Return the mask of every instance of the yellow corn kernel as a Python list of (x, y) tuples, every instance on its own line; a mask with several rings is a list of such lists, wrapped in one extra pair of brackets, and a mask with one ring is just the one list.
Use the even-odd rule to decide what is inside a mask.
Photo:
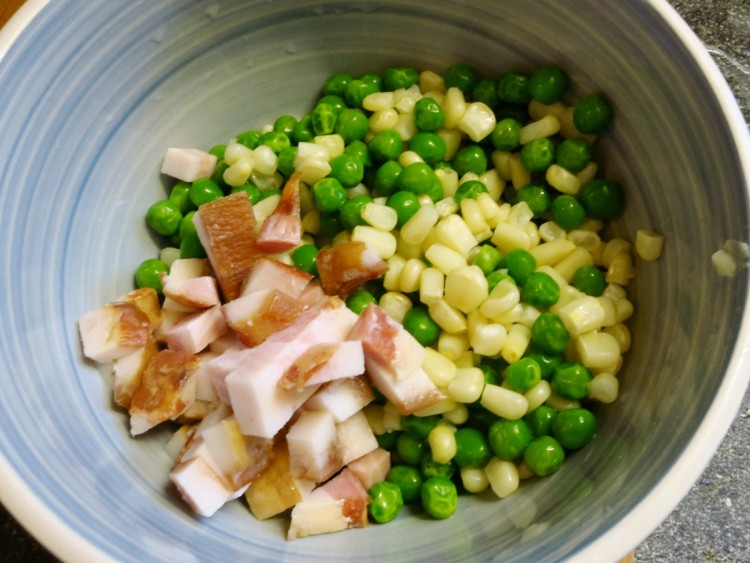
[(276, 172), (278, 163), (278, 158), (271, 148), (266, 145), (259, 145), (253, 152), (253, 161), (254, 163), (253, 170), (265, 175), (271, 175)]
[(331, 167), (327, 159), (310, 157), (297, 160), (295, 160), (295, 168), (300, 174), (300, 181), (311, 186), (331, 173)]
[(385, 260), (395, 255), (397, 243), (396, 237), (392, 233), (380, 231), (374, 228), (367, 226), (358, 225), (353, 230), (351, 236), (352, 241), (364, 242), (369, 247), (377, 252), (379, 256)]
[(664, 237), (660, 234), (650, 230), (639, 229), (636, 233), (636, 237), (635, 246), (637, 255), (642, 259), (646, 261), (655, 261), (660, 257), (663, 249)]
[(635, 269), (634, 269), (631, 255), (623, 252), (617, 254), (611, 258), (605, 277), (605, 281), (609, 283), (616, 283), (623, 286), (627, 285), (632, 278), (635, 277)]
[(404, 168), (412, 164), (424, 162), (423, 158), (416, 152), (407, 150), (403, 152), (399, 155), (398, 160), (399, 164)]
[(497, 150), (492, 152), (491, 157), (493, 164), (499, 175), (504, 181), (511, 181), (511, 167), (510, 162), (512, 153), (508, 151), (499, 151)]
[(634, 308), (632, 302), (627, 299), (621, 299), (614, 302), (615, 310), (615, 323), (621, 323), (630, 318), (634, 312)]
[(458, 87), (449, 87), (445, 93), (442, 107), (445, 117), (443, 127), (450, 129), (456, 129), (460, 121), (467, 109), (467, 104), (463, 93)]
[(362, 107), (367, 110), (373, 112), (380, 111), (393, 108), (395, 103), (395, 97), (393, 92), (378, 92), (367, 95), (362, 101)]
[(449, 422), (455, 425), (460, 425), (465, 423), (468, 419), (469, 414), (468, 409), (466, 405), (458, 402), (453, 410), (443, 413), (443, 418)]
[(402, 293), (394, 291), (388, 291), (382, 295), (379, 302), (380, 307), (383, 308), (387, 315), (398, 323), (402, 323), (405, 316), (412, 307), (411, 299)]
[(384, 406), (374, 403), (370, 403), (362, 409), (367, 419), (368, 423), (374, 434), (378, 435), (382, 435), (386, 433), (385, 425), (383, 421), (384, 417)]
[(395, 228), (398, 218), (395, 209), (387, 206), (371, 202), (363, 206), (361, 213), (361, 218), (376, 230), (389, 232)]
[(452, 334), (458, 334), (467, 331), (467, 324), (464, 315), (457, 309), (448, 304), (443, 298), (429, 305), (428, 310), (430, 317), (445, 331)]
[(593, 265), (593, 257), (589, 251), (582, 247), (575, 247), (573, 251), (565, 258), (553, 266), (559, 275), (569, 283), (571, 282), (577, 270), (584, 265)]
[(534, 120), (538, 120), (548, 115), (552, 115), (558, 119), (565, 109), (566, 106), (560, 101), (549, 104), (543, 104), (536, 100), (531, 100), (528, 106), (529, 116)]
[(479, 326), (488, 323), (489, 321), (485, 316), (480, 313), (478, 309), (476, 309), (467, 314), (467, 333), (469, 337), (470, 341), (473, 337), (475, 329)]
[(615, 283), (609, 283), (606, 287), (604, 293), (601, 295), (608, 298), (615, 302), (622, 299), (627, 299), (627, 294), (625, 289), (621, 286)]
[(477, 366), (481, 360), (478, 354), (473, 353), (471, 350), (467, 350), (455, 361), (457, 368), (469, 368)]
[(400, 113), (396, 125), (392, 128), (404, 142), (408, 141), (417, 131), (416, 127), (414, 124), (412, 114)]
[(451, 306), (456, 308), (464, 313), (468, 313), (474, 310), (488, 298), (488, 285), (487, 280), (482, 271), (478, 266), (471, 266), (465, 265), (453, 269), (447, 273), (445, 280), (445, 290), (444, 300)]
[(579, 178), (577, 176), (561, 166), (553, 164), (548, 167), (545, 176), (545, 178), (548, 184), (562, 193), (570, 195), (574, 195), (579, 192), (581, 185)]
[(531, 239), (528, 233), (521, 227), (515, 224), (506, 222), (502, 222), (497, 225), (490, 241), (500, 250), (502, 254), (506, 254), (514, 249), (530, 250), (531, 246)]
[(463, 256), (467, 256), (469, 251), (478, 244), (471, 230), (461, 216), (455, 213), (442, 218), (435, 227), (435, 232), (439, 242), (458, 252)]
[(342, 245), (347, 243), (351, 241), (351, 237), (348, 231), (341, 231), (335, 235), (331, 241), (331, 246), (334, 247)]
[(439, 90), (432, 90), (424, 93), (423, 97), (434, 99), (439, 105), (443, 105), (442, 104), (444, 97), (444, 93)]
[(466, 368), (458, 368), (454, 379), (447, 387), (447, 393), (450, 398), (460, 403), (469, 404), (475, 402), (481, 397), (485, 382), (484, 374), (478, 367), (468, 367)]
[(512, 206), (508, 221), (509, 222), (522, 227), (528, 224), (533, 217), (533, 213), (527, 203), (522, 201)]
[(573, 106), (568, 106), (563, 110), (561, 111), (558, 117), (560, 124), (560, 134), (565, 138), (581, 138), (592, 144), (596, 138), (595, 135), (586, 134), (582, 133), (575, 127), (573, 119)]
[(491, 489), (498, 497), (502, 499), (506, 498), (512, 494), (518, 489), (520, 480), (518, 470), (514, 462), (502, 460), (494, 456), (484, 468)]
[(483, 182), (487, 188), (487, 193), (493, 200), (497, 201), (503, 194), (506, 184), (506, 180), (500, 176), (499, 172), (495, 169), (489, 169), (478, 177), (479, 181)]
[(545, 403), (551, 394), (551, 387), (549, 382), (545, 380), (542, 380), (524, 394), (528, 404), (527, 413), (531, 412), (541, 405)]
[(584, 248), (590, 252), (593, 253), (597, 252), (602, 246), (602, 241), (598, 234), (594, 231), (581, 229), (575, 229), (567, 233), (567, 239), (572, 242), (577, 246)]
[(528, 407), (528, 403), (526, 399), (523, 395), (493, 384), (486, 384), (479, 403), (485, 408), (498, 416), (511, 420), (517, 420), (526, 414)]
[(598, 165), (594, 161), (590, 161), (582, 170), (576, 173), (581, 185), (582, 186), (595, 178), (598, 170)]
[(466, 134), (473, 142), (477, 143), (489, 135), (495, 127), (496, 123), (496, 119), (494, 111), (484, 103), (475, 101), (467, 105), (465, 110), (458, 121), (457, 127)]
[(389, 401), (383, 406), (383, 425), (386, 432), (401, 430), (402, 426), (401, 421), (402, 419), (400, 414), (394, 405)]
[(480, 305), (479, 310), (486, 317), (490, 319), (495, 319), (509, 311), (520, 302), (520, 291), (516, 284), (507, 279), (503, 279), (497, 284), (489, 294), (485, 302)]
[(478, 493), (483, 491), (488, 487), (489, 482), (486, 474), (484, 468), (473, 468), (465, 467), (460, 469), (460, 474), (463, 486), (465, 490), (471, 493)]
[(445, 464), (450, 462), (456, 454), (457, 447), (455, 437), (455, 429), (446, 425), (441, 424), (434, 427), (430, 432), (427, 439), (431, 451), (432, 457), (436, 462)]
[(485, 220), (490, 227), (494, 229), (499, 222), (500, 216), (500, 207), (496, 201), (487, 193), (482, 192), (478, 195), (475, 200), (479, 206)]
[(606, 328), (616, 323), (616, 310), (613, 301), (605, 297), (601, 296), (597, 298), (605, 313), (605, 319), (602, 326)]
[(631, 333), (628, 327), (621, 322), (617, 322), (603, 328), (603, 330), (614, 337), (617, 342), (622, 354), (628, 352), (631, 346)]
[(568, 331), (573, 336), (577, 336), (593, 330), (602, 328), (603, 324), (606, 319), (606, 313), (598, 299), (592, 296), (584, 295), (557, 309), (557, 313)]
[(415, 104), (422, 96), (418, 86), (415, 85), (407, 89), (400, 88), (394, 91), (394, 108), (401, 114), (412, 114)]
[(490, 228), (483, 215), (480, 207), (476, 200), (472, 198), (463, 198), (460, 203), (461, 215), (464, 221), (472, 233), (475, 237), (480, 233), (486, 231)]
[(573, 301), (580, 298), (585, 295), (585, 294), (571, 285), (566, 284), (560, 287), (560, 296), (556, 304), (550, 307), (550, 311), (557, 314), (561, 309)]
[(541, 313), (537, 308), (529, 304), (525, 303), (520, 303), (521, 313), (518, 319), (514, 321), (529, 328), (531, 328), (534, 323)]
[(440, 243), (434, 243), (425, 251), (425, 256), (430, 263), (445, 274), (449, 273), (454, 269), (459, 267), (466, 266), (466, 260), (464, 256), (452, 249)]
[(457, 403), (453, 400), (449, 398), (446, 398), (430, 406), (415, 412), (414, 415), (422, 417), (426, 416), (441, 415), (447, 412), (449, 412), (456, 408)]
[(575, 408), (580, 408), (580, 402), (576, 400), (572, 400), (564, 398), (560, 396), (553, 392), (552, 391), (550, 395), (544, 403), (559, 411), (572, 409)]
[(398, 291), (400, 287), (400, 276), (406, 261), (405, 259), (398, 255), (395, 255), (387, 260), (388, 269), (385, 274), (383, 280), (383, 285), (386, 290), (391, 291)]
[(608, 269), (612, 261), (617, 255), (623, 253), (630, 254), (632, 246), (629, 241), (619, 238), (614, 238), (606, 243), (601, 255), (602, 265)]
[(537, 272), (545, 273), (551, 277), (552, 277), (559, 287), (562, 292), (568, 284), (566, 280), (551, 266), (547, 265), (542, 265), (537, 268)]
[(514, 323), (510, 328), (505, 343), (501, 352), (501, 356), (506, 362), (511, 363), (520, 359), (523, 355), (530, 342), (531, 334), (530, 328), (519, 323)]
[(419, 258), (421, 259), (423, 256), (421, 245), (415, 245), (406, 243), (400, 236), (400, 232), (397, 236), (397, 247), (396, 254), (404, 258), (404, 259)]
[(519, 473), (519, 479), (523, 480), (525, 479), (529, 479), (537, 476), (530, 467), (526, 464), (524, 460), (522, 460), (516, 465)]
[(446, 388), (455, 377), (457, 369), (453, 361), (440, 352), (430, 347), (426, 347), (424, 361), (423, 359), (422, 367), (435, 385), (440, 388)]
[(523, 145), (527, 144), (534, 140), (553, 136), (560, 131), (560, 122), (556, 116), (549, 114), (540, 119), (532, 122), (522, 127), (520, 131), (520, 143)]
[[(459, 206), (453, 197), (447, 197), (442, 199), (434, 204), (440, 218), (442, 219), (451, 215), (456, 214), (459, 210)], [(435, 237), (435, 240), (439, 242), (437, 232), (433, 230), (434, 231), (430, 234)]]
[(419, 291), (420, 301), (425, 304), (428, 305), (443, 298), (445, 278), (444, 274), (436, 268), (430, 268), (423, 269), (420, 276)]
[(331, 134), (329, 135), (321, 135), (314, 137), (313, 142), (314, 143), (326, 149), (330, 159), (332, 159), (343, 154), (345, 146), (345, 142), (342, 136), (337, 134)]
[(560, 262), (569, 256), (574, 251), (576, 247), (574, 243), (565, 239), (557, 239), (552, 241), (543, 243), (528, 250), (536, 260), (537, 266), (554, 265)]
[(252, 162), (253, 156), (253, 152), (250, 148), (235, 141), (231, 141), (225, 148), (224, 159), (227, 165), (231, 166), (242, 158), (249, 158)]
[(394, 108), (390, 108), (374, 112), (368, 119), (370, 130), (371, 132), (376, 133), (393, 128), (398, 124), (399, 114)]
[[(350, 199), (360, 196), (370, 196), (370, 192), (368, 188), (362, 183), (361, 183), (353, 187), (346, 189), (347, 198)], [(385, 205), (385, 201), (378, 203), (381, 205)]]
[(521, 163), (519, 153), (512, 153), (509, 160), (510, 174), (510, 180), (513, 186), (516, 190), (520, 190), (524, 186), (531, 182), (531, 174)]
[(470, 344), (475, 353), (485, 356), (495, 356), (500, 353), (504, 346), (508, 335), (506, 328), (502, 324), (496, 323), (487, 323), (476, 326), (470, 340)]
[(588, 368), (603, 368), (614, 364), (620, 356), (621, 352), (616, 339), (611, 335), (605, 332), (592, 331), (581, 335), (576, 339), (576, 349), (581, 362)]
[(433, 206), (421, 206), (414, 215), (405, 222), (400, 231), (400, 236), (407, 244), (418, 245), (422, 243), (426, 238), (438, 221), (439, 217), (437, 209)]
[(303, 216), (302, 221), (302, 228), (305, 233), (309, 233), (315, 235), (320, 234), (320, 213), (317, 209), (313, 209), (308, 212)]
[(540, 238), (546, 242), (551, 242), (556, 240), (565, 239), (567, 235), (566, 231), (560, 227), (553, 221), (548, 221), (539, 226), (539, 230)]
[(419, 90), (423, 93), (431, 91), (444, 91), (444, 80), (442, 76), (430, 70), (424, 70), (419, 75)]
[(245, 156), (238, 159), (223, 172), (223, 179), (229, 186), (236, 187), (244, 185), (248, 180), (253, 169), (254, 162), (253, 162), (252, 157)]
[(589, 389), (589, 397), (594, 400), (607, 404), (614, 402), (619, 394), (619, 381), (612, 373), (603, 372), (594, 376), (591, 381)]
[(465, 352), (469, 350), (470, 344), (467, 334), (451, 334), (443, 331), (438, 338), (437, 348), (440, 353), (455, 363)]
[(258, 230), (267, 217), (271, 215), (276, 208), (280, 199), (280, 195), (272, 195), (262, 200), (252, 207), (256, 220)]
[[(444, 142), (446, 147), (445, 156), (446, 161), (452, 160), (460, 147), (462, 139), (462, 134), (459, 130), (455, 129), (440, 128), (436, 133)], [(455, 187), (453, 193), (446, 193), (446, 195), (453, 195), (455, 192)], [(438, 103), (442, 105), (442, 101)]]

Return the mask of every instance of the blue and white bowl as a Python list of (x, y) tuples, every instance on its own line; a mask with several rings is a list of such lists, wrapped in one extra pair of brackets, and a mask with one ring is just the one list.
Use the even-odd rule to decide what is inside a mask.
[[(614, 560), (642, 541), (677, 504), (704, 469), (737, 411), (750, 375), (750, 316), (747, 268), (721, 278), (711, 265), (711, 255), (728, 241), (749, 241), (750, 139), (730, 91), (702, 45), (666, 2), (655, 0), (413, 1), (121, 0), (30, 0), (0, 34), (0, 298), (0, 500), (56, 556), (70, 561), (487, 561)], [(568, 69), (576, 95), (596, 90), (608, 93), (618, 114), (615, 127), (601, 147), (607, 174), (620, 180), (629, 192), (627, 215), (615, 228), (631, 239), (639, 228), (655, 228), (667, 237), (663, 259), (641, 270), (632, 294), (638, 310), (633, 323), (634, 347), (621, 374), (621, 397), (602, 415), (600, 434), (592, 445), (572, 456), (557, 475), (526, 487), (504, 501), (462, 500), (458, 513), (447, 521), (430, 521), (406, 514), (393, 524), (287, 542), (281, 521), (258, 522), (237, 502), (208, 520), (195, 519), (167, 483), (171, 460), (163, 448), (164, 432), (131, 440), (123, 412), (113, 405), (104, 377), (81, 354), (75, 322), (82, 314), (130, 289), (136, 264), (157, 251), (142, 221), (148, 205), (165, 194), (157, 172), (167, 146), (208, 147), (284, 113), (301, 113), (315, 100), (317, 86), (333, 71), (367, 72), (398, 64), (441, 70), (453, 62), (467, 62), (488, 73), (555, 62)]]

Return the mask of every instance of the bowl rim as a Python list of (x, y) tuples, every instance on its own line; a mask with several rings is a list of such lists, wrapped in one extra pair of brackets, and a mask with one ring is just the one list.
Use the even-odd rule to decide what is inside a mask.
[[(572, 555), (568, 560), (575, 562), (610, 561), (613, 556), (622, 557), (643, 541), (668, 517), (697, 481), (715, 454), (735, 418), (750, 384), (750, 301), (745, 306), (735, 348), (728, 363), (724, 379), (706, 415), (687, 446), (664, 475), (641, 501), (612, 528)], [(37, 540), (54, 555), (64, 561), (98, 562), (115, 560), (92, 544), (52, 511), (32, 490), (0, 452), (0, 501), (15, 519)], [(726, 124), (732, 135), (743, 174), (745, 191), (750, 195), (750, 131), (734, 96), (718, 66), (702, 42), (667, 0), (643, 0), (672, 30), (700, 69), (721, 108)], [(46, 7), (50, 0), (26, 0), (0, 31), (0, 62), (33, 19)], [(613, 554), (612, 545), (620, 546), (623, 552)], [(717, 433), (723, 438), (716, 442)]]

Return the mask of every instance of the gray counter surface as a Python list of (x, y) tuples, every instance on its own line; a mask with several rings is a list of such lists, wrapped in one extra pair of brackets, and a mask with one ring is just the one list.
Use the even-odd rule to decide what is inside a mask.
[[(732, 426), (709, 466), (687, 496), (659, 528), (636, 550), (635, 560), (639, 562), (750, 562), (750, 445), (750, 391), (746, 396)], [(736, 95), (746, 120), (750, 124), (750, 0), (671, 0), (672, 4), (702, 40), (718, 64)], [(50, 562), (55, 561), (0, 505), (0, 563)]]

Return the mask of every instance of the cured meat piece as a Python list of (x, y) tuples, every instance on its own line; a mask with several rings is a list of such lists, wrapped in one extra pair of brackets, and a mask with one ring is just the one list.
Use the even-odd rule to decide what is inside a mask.
[(195, 354), (205, 349), (209, 344), (222, 336), (227, 330), (226, 322), (219, 306), (215, 306), (197, 313), (189, 315), (164, 332), (163, 336), (168, 346), (172, 349)]
[(338, 379), (352, 377), (364, 373), (364, 357), (361, 342), (357, 341), (347, 341), (338, 343), (322, 344), (313, 346), (297, 359), (280, 380), (279, 385), (284, 389), (301, 388), (310, 385), (317, 385)]
[(203, 276), (186, 280), (179, 280), (173, 281), (167, 275), (162, 278), (164, 296), (183, 306), (194, 309), (201, 309), (221, 304), (216, 281), (212, 276)]
[(290, 177), (285, 186), (278, 204), (273, 213), (265, 219), (258, 235), (257, 243), (260, 250), (273, 254), (289, 251), (301, 243), (302, 227), (300, 216), (300, 198), (299, 181), (300, 175), (297, 171)]
[(140, 384), (142, 375), (151, 359), (158, 351), (158, 346), (153, 338), (148, 341), (146, 345), (136, 350), (125, 356), (114, 361), (113, 365), (114, 387), (113, 397), (115, 402), (126, 409), (130, 407), (133, 394)]
[(317, 483), (324, 481), (336, 472), (343, 465), (337, 447), (337, 426), (331, 414), (325, 411), (303, 411), (291, 426), (286, 436), (289, 451), (291, 472), (296, 477), (313, 481)]
[(249, 273), (260, 256), (260, 252), (257, 246), (257, 236), (255, 232), (256, 221), (251, 202), (245, 192), (237, 192), (202, 205), (195, 214), (193, 220), (198, 235), (213, 268), (225, 300), (229, 301), (238, 297)]
[(83, 346), (83, 352), (86, 357), (101, 363), (111, 362), (125, 356), (147, 344), (154, 327), (148, 316), (133, 301), (115, 301), (86, 313), (79, 321), (79, 330)]
[(184, 148), (172, 147), (167, 149), (166, 154), (161, 169), (162, 173), (186, 182), (192, 182), (201, 178), (207, 178), (211, 176), (214, 170), (217, 160), (216, 156), (201, 150), (192, 148)]
[(352, 291), (368, 281), (382, 276), (388, 269), (387, 265), (378, 254), (364, 243), (359, 241), (352, 241), (330, 248), (321, 250), (318, 254), (317, 263), (320, 280), (325, 294), (334, 295), (344, 298)]
[(366, 377), (362, 375), (335, 380), (322, 385), (315, 394), (306, 401), (304, 408), (310, 410), (326, 410), (332, 414), (337, 423), (344, 421), (373, 401), (375, 397), (371, 387)]
[(177, 488), (183, 499), (196, 514), (206, 517), (212, 516), (228, 501), (232, 498), (233, 492), (223, 480), (203, 457), (197, 456), (178, 464), (170, 474), (170, 478)]
[(291, 296), (275, 289), (265, 289), (246, 294), (224, 305), (222, 311), (230, 328), (235, 332), (242, 343), (249, 347), (257, 346), (269, 337), (293, 323), (304, 312), (305, 306)]
[(336, 441), (336, 450), (339, 458), (342, 465), (346, 465), (366, 454), (378, 448), (378, 442), (370, 426), (364, 413), (360, 410), (346, 420), (336, 425), (337, 438)]
[(391, 467), (391, 454), (386, 450), (381, 448), (377, 448), (348, 464), (349, 469), (360, 481), (365, 489), (369, 490), (371, 486), (377, 482), (385, 480), (388, 472)]
[(254, 265), (242, 289), (242, 295), (265, 289), (274, 289), (282, 292), (296, 299), (302, 294), (314, 276), (292, 266), (268, 257), (262, 257)]

